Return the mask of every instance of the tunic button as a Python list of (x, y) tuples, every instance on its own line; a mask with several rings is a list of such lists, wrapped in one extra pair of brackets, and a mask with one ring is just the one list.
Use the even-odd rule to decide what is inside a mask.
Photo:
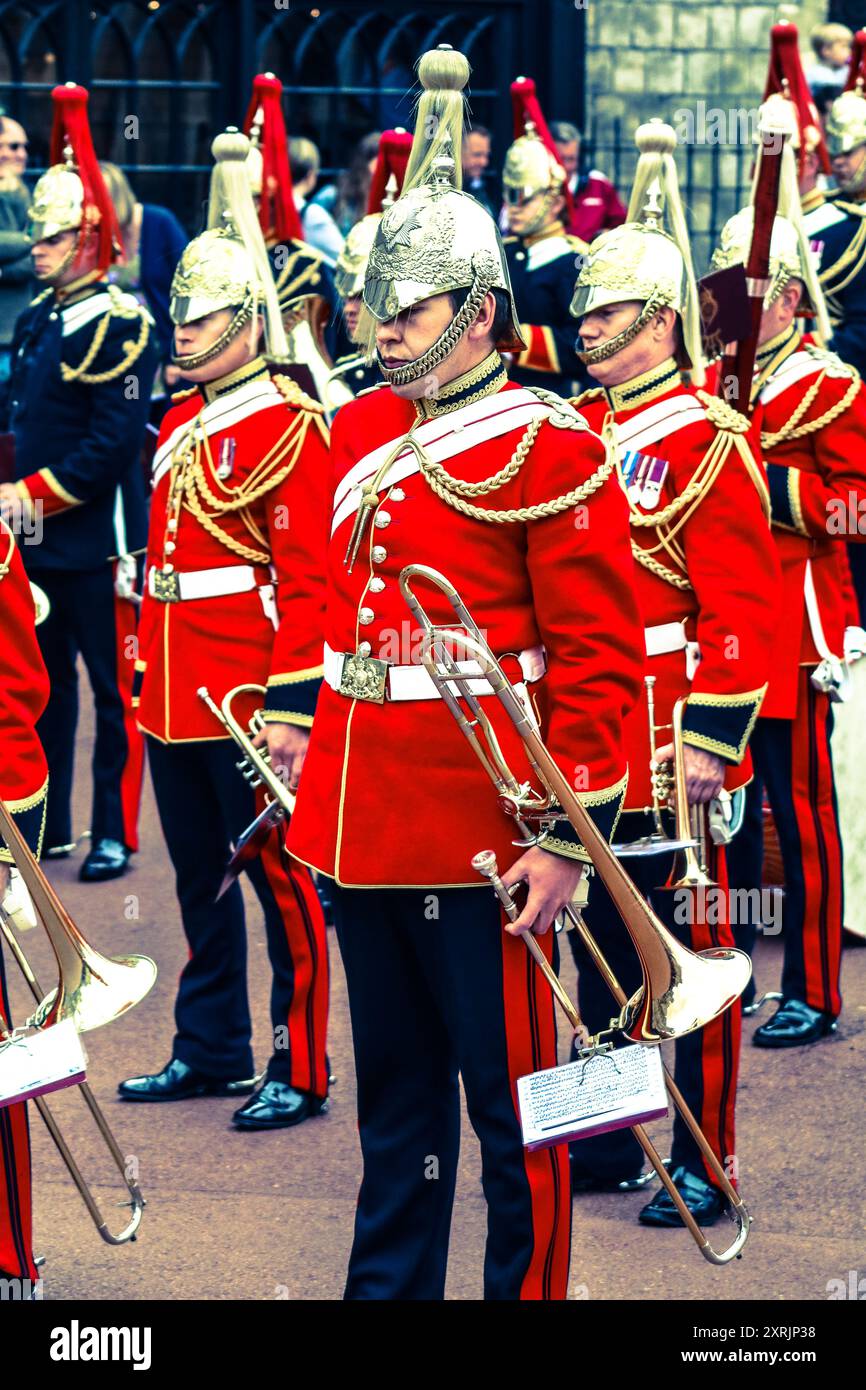
[(379, 511), (375, 518), (375, 526), (380, 529), (386, 528), (391, 523), (391, 515), (386, 511)]
[(167, 524), (168, 530), (173, 532), (177, 530), (178, 523), (176, 518), (169, 518)]
[(405, 493), (403, 489), (399, 487), (394, 487), (389, 494), (389, 500), (391, 500), (399, 502), (405, 500)]
[(358, 649), (358, 655), (363, 658), (369, 657), (371, 654), (372, 648), (369, 642), (364, 641), (359, 644)]
[(164, 546), (165, 552), (171, 554), (176, 548), (176, 544), (172, 541), (167, 541)]
[(373, 547), (372, 552), (372, 558), (375, 564), (379, 564), (383, 563), (387, 557), (387, 552), (384, 546), (378, 545)]
[(363, 625), (369, 625), (374, 621), (375, 615), (372, 609), (363, 606), (360, 610), (358, 617), (359, 623)]
[(55, 312), (51, 312), (49, 315), (49, 321), (56, 321), (59, 315)]
[(385, 587), (385, 581), (378, 576), (373, 578), (370, 580), (369, 587), (370, 591), (375, 592), (381, 592)]

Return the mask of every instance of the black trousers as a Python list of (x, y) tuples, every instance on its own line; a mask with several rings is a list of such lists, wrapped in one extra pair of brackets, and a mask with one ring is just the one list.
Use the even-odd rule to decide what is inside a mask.
[(357, 1078), (359, 1127), (364, 1165), (345, 1295), (347, 1299), (430, 1300), (443, 1298), (460, 1135), (459, 1073), (462, 1077), (470, 1120), (481, 1144), (483, 1187), (488, 1206), (488, 1234), (484, 1270), (484, 1294), (487, 1299), (562, 1298), (566, 1293), (570, 1231), (570, 1195), (565, 1146), (529, 1153), (523, 1147), (512, 1085), (518, 1075), (556, 1062), (552, 995), (522, 943), (503, 932), (499, 906), (489, 889), (349, 889), (333, 887), (333, 910), (347, 978)]
[[(191, 955), (181, 974), (175, 1010), (176, 1033), (172, 1055), (204, 1074), (229, 1079), (247, 1078), (254, 1074), (247, 986), (247, 944), (242, 893), (238, 881), (216, 902), (233, 844), (261, 807), (255, 793), (237, 769), (238, 752), (232, 740), (214, 740), (166, 745), (148, 736), (148, 755), (161, 823), (176, 876), (178, 899)], [(324, 1097), (329, 1090), (326, 1050), (328, 967), (324, 919), (309, 871), (291, 860), (283, 848), (281, 831), (275, 830), (261, 856), (246, 869), (263, 911), (272, 973), (271, 1014), (275, 1038), (267, 1076)]]
[(46, 592), (51, 605), (48, 617), (36, 629), (50, 680), (50, 699), (37, 727), (49, 766), (51, 782), (44, 841), (46, 847), (69, 843), (74, 839), (71, 822), (71, 801), (78, 708), (78, 678), (76, 663), (79, 652), (84, 660), (94, 697), (96, 734), (92, 761), (93, 789), (91, 828), (93, 840), (112, 838), (136, 850), (138, 816), (143, 766), (143, 743), (135, 725), (131, 705), (131, 688), (135, 654), (136, 615), (132, 604), (115, 596), (113, 565), (86, 572), (28, 569), (28, 577)]
[[(719, 1159), (735, 1177), (734, 1115), (739, 1052), (741, 1008), (738, 1000), (721, 1018), (675, 1042), (674, 1079)], [(730, 926), (725, 921), (713, 926), (699, 920), (689, 924), (678, 922), (674, 893), (656, 891), (669, 877), (673, 855), (631, 857), (623, 861), (630, 876), (666, 926), (683, 944), (695, 951), (734, 944)], [(641, 970), (631, 938), (599, 877), (592, 877), (585, 921), (629, 998), (641, 984)], [(574, 1142), (570, 1148), (577, 1161), (592, 1173), (615, 1181), (638, 1175), (643, 1163), (643, 1151), (628, 1127)], [(579, 972), (578, 997), (582, 1018), (592, 1033), (604, 1028), (619, 1009), (575, 930), (567, 934)], [(679, 1114), (674, 1112), (672, 1163), (711, 1181), (699, 1149)], [(651, 818), (629, 814), (623, 840), (651, 833)], [(712, 876), (724, 883), (724, 865), (719, 863), (711, 868)]]

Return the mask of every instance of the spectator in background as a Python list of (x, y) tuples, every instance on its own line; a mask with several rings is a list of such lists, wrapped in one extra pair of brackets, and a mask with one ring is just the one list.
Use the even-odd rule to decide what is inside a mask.
[(846, 82), (854, 34), (847, 26), (837, 23), (825, 23), (815, 27), (810, 33), (810, 41), (817, 60), (807, 71), (806, 76), (810, 89), (823, 88), (832, 88), (837, 96)]
[(335, 184), (325, 187), (316, 195), (314, 202), (329, 213), (344, 238), (355, 224), (366, 214), (371, 179), (377, 163), (380, 135), (378, 130), (362, 138), (355, 147), (347, 168), (340, 174)]
[(478, 125), (464, 132), (462, 144), (462, 166), (464, 191), (470, 194), (497, 220), (500, 209), (498, 205), (494, 208), (490, 199), (484, 174), (489, 164), (491, 151), (491, 136), (489, 130), (483, 126)]
[(304, 240), (322, 255), (332, 270), (343, 247), (344, 237), (328, 209), (317, 201), (310, 201), (318, 179), (320, 164), (319, 150), (312, 141), (302, 136), (289, 140), (289, 159), (294, 198), (300, 217)]
[(29, 304), (33, 294), (33, 272), (28, 231), (29, 193), (21, 178), (27, 163), (27, 145), (25, 132), (17, 122), (5, 116), (0, 116), (0, 382), (5, 381), (9, 374), (10, 347), (17, 318)]
[(566, 172), (568, 187), (572, 195), (573, 208), (566, 232), (588, 243), (603, 231), (620, 225), (625, 221), (626, 209), (609, 179), (599, 170), (580, 171), (581, 134), (575, 125), (557, 120), (550, 127), (560, 163)]
[(137, 201), (126, 176), (117, 165), (104, 161), (99, 164), (117, 216), (123, 245), (123, 260), (110, 268), (109, 279), (133, 295), (149, 309), (155, 324), (165, 385), (172, 389), (180, 378), (179, 370), (169, 364), (173, 346), (173, 328), (169, 313), (170, 286), (175, 269), (188, 240), (185, 232), (172, 212), (161, 206)]

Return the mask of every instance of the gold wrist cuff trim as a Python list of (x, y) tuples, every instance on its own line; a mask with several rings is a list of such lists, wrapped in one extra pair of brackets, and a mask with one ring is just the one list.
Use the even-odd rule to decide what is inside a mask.
[(275, 723), (286, 723), (309, 729), (313, 726), (313, 716), (290, 711), (278, 711), (271, 709), (261, 710), (261, 717), (266, 724)]
[(17, 800), (5, 800), (6, 809), (13, 814), (22, 813), (31, 810), (40, 804), (47, 794), (48, 784), (47, 777), (39, 790), (27, 797)]
[(38, 469), (38, 474), (54, 494), (70, 506), (82, 505), (83, 500), (68, 491), (57, 479), (51, 469), (47, 468)]
[(585, 847), (578, 843), (573, 843), (549, 836), (539, 843), (541, 848), (557, 855), (588, 864), (592, 863), (591, 857)]
[(800, 472), (798, 468), (791, 467), (788, 469), (787, 484), (788, 501), (797, 531), (804, 535), (809, 535), (803, 516), (800, 487)]

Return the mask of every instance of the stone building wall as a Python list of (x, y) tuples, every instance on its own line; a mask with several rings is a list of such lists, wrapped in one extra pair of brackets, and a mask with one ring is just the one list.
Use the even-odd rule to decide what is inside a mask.
[[(586, 0), (587, 74), (587, 130), (592, 142), (594, 162), (612, 176), (626, 199), (636, 158), (633, 137), (637, 125), (657, 115), (676, 127), (682, 145), (678, 162), (693, 234), (696, 266), (702, 272), (716, 231), (746, 197), (751, 159), (750, 136), (766, 79), (770, 28), (780, 15), (777, 0), (605, 0)], [(787, 5), (785, 15), (798, 25), (804, 62), (812, 60), (807, 37), (812, 26), (826, 18), (826, 0), (804, 0), (799, 6)]]

